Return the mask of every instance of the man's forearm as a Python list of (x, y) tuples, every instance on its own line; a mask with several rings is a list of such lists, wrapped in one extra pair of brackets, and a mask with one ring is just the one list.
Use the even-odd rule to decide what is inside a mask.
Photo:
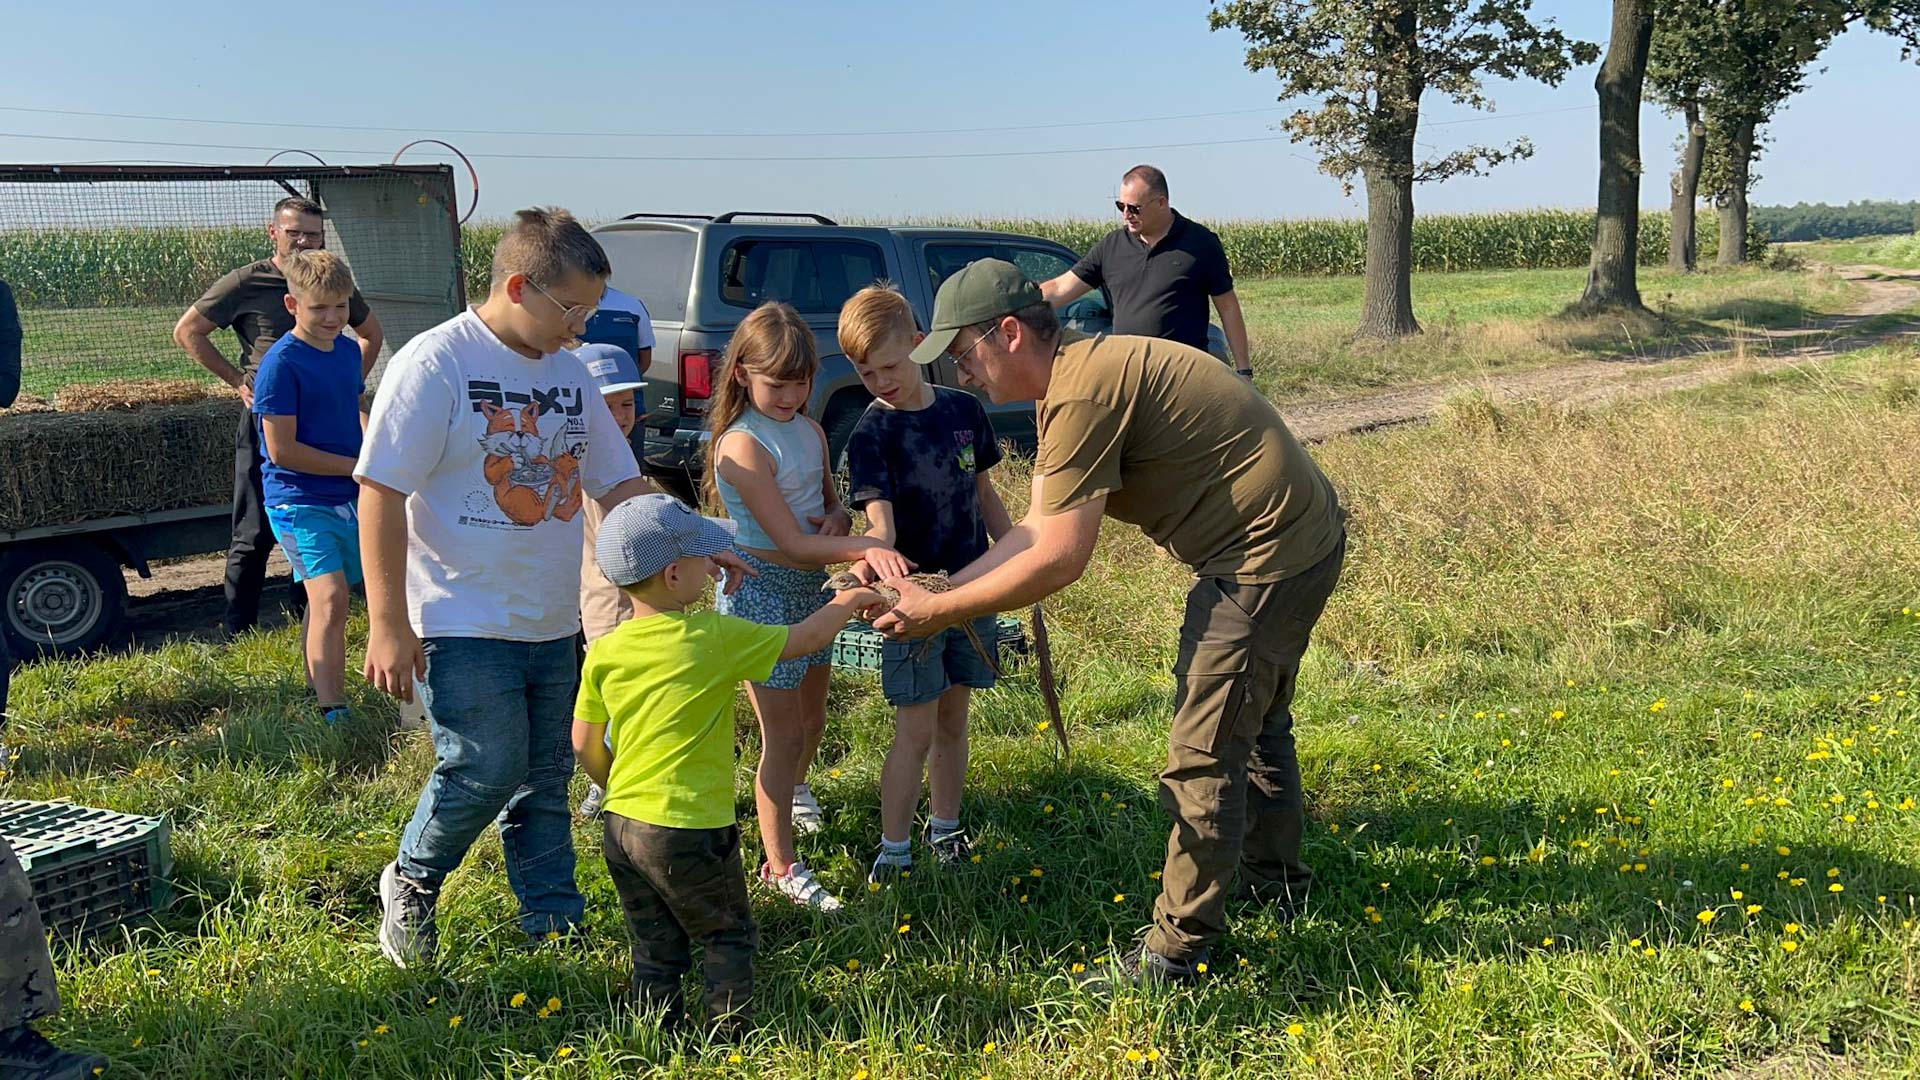
[(244, 380), (244, 373), (224, 356), (207, 335), (188, 332), (184, 334), (180, 342), (185, 351), (207, 370), (229, 386), (239, 388)]
[(1019, 609), (1038, 602), (1071, 584), (1077, 577), (1065, 565), (1038, 548), (1029, 547), (1020, 551), (997, 568), (949, 592), (938, 595), (940, 611), (956, 623), (988, 614)]

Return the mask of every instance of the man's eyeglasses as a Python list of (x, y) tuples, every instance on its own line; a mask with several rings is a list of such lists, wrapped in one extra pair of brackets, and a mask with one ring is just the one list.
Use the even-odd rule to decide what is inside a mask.
[(597, 313), (598, 305), (567, 305), (558, 300), (537, 282), (529, 277), (524, 280), (563, 312), (563, 316), (568, 323), (583, 325)]
[(1114, 205), (1121, 214), (1129, 216), (1137, 216), (1144, 211), (1146, 204), (1127, 203), (1116, 199)]
[(981, 343), (991, 337), (999, 328), (996, 324), (979, 336), (963, 351), (953, 356), (957, 366), (965, 364), (970, 356)]

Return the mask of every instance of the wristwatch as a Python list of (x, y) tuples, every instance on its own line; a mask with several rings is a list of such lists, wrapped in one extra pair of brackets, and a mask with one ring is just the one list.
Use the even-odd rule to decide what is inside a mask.
[(1250, 381), (1254, 378), (1254, 371), (1250, 368), (1238, 368), (1235, 372)]

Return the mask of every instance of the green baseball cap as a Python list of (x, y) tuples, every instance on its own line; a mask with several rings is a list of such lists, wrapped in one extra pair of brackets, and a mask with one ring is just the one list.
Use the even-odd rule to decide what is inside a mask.
[(950, 277), (941, 285), (936, 296), (930, 331), (911, 354), (913, 361), (923, 365), (932, 363), (949, 349), (959, 329), (995, 319), (1046, 300), (1038, 287), (1013, 264), (1004, 260), (988, 258), (972, 262)]

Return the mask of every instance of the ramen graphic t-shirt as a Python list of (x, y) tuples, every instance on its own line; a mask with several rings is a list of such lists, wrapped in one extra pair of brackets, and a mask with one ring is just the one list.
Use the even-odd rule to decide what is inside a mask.
[(579, 628), (578, 595), (584, 502), (639, 474), (637, 461), (580, 359), (565, 349), (533, 360), (504, 345), (474, 312), (468, 311), (415, 337), (392, 358), (378, 387), (355, 476), (407, 494), (408, 535), (406, 582), (409, 618), (417, 634), (543, 641), (573, 635)]

